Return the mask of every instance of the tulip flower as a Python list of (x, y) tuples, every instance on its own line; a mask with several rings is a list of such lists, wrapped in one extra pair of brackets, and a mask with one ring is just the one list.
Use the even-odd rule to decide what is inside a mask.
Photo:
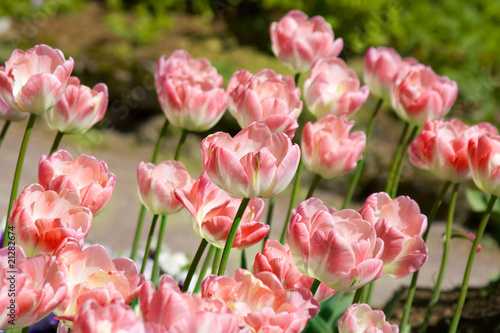
[(378, 237), (384, 241), (384, 248), (381, 257), (384, 263), (384, 271), (394, 278), (402, 278), (416, 271), (421, 268), (428, 258), (428, 249), (422, 237), (427, 227), (427, 217), (420, 213), (420, 209), (417, 203), (413, 200), (406, 196), (400, 196), (392, 200), (388, 194), (383, 192), (373, 194), (368, 197), (359, 212), (363, 218), (374, 226)]
[(322, 117), (327, 114), (333, 114), (337, 116), (351, 116), (362, 106), (369, 96), (369, 88), (365, 86), (360, 87), (360, 83), (356, 73), (346, 65), (342, 59), (334, 57), (322, 58), (315, 62), (310, 71), (308, 77), (304, 83), (304, 96), (306, 104), (311, 113), (318, 118)]
[(484, 192), (492, 194), (496, 196), (500, 196), (500, 136), (496, 135), (486, 134), (477, 138), (471, 139), (468, 144), (468, 149), (467, 151), (472, 177), (476, 186)]
[[(291, 252), (287, 243), (282, 244), (275, 240), (267, 240), (262, 253), (257, 253), (253, 266), (255, 273), (266, 272), (272, 272), (281, 281), (285, 289), (300, 288), (310, 289), (314, 279), (301, 273), (295, 265)], [(314, 295), (317, 300), (321, 302), (325, 301), (337, 292), (321, 282), (318, 291)]]
[[(17, 245), (1, 248), (0, 253), (0, 329), (15, 329), (29, 326), (39, 321), (52, 312), (52, 310), (64, 300), (68, 289), (65, 281), (66, 271), (65, 267), (57, 261), (55, 256), (41, 254), (27, 259), (22, 247)], [(16, 268), (10, 267), (11, 263)]]
[(348, 291), (357, 289), (379, 278), (382, 274), (383, 262), (380, 258), (384, 249), (384, 242), (377, 236), (375, 228), (358, 213), (353, 210), (345, 210), (337, 211), (333, 208), (324, 206), (321, 200), (312, 198), (301, 203), (289, 223), (286, 236), (296, 266), (302, 273), (315, 278), (324, 283), (331, 288), (340, 291)]
[[(22, 112), (14, 108), (11, 108), (8, 104), (4, 102), (0, 93), (0, 118), (1, 120), (10, 121), (15, 121), (15, 122), (24, 120), (28, 118), (29, 114), (25, 112)], [(5, 68), (4, 66), (0, 66), (0, 72), (5, 72)]]
[(396, 80), (391, 93), (391, 100), (393, 108), (398, 115), (402, 120), (407, 121), (419, 126), (423, 125), (428, 118), (432, 120), (444, 117), (451, 108), (455, 101), (458, 93), (457, 83), (446, 77), (437, 75), (430, 67), (419, 64), (410, 67), (406, 70), (401, 71)]
[(39, 162), (38, 177), (39, 183), (47, 190), (52, 190), (59, 192), (65, 189), (76, 191), (80, 197), (80, 205), (89, 208), (95, 216), (100, 213), (109, 202), (111, 198), (116, 180), (115, 174), (108, 172), (107, 164), (104, 161), (98, 160), (95, 157), (83, 154), (74, 159), (68, 151), (60, 150), (47, 157), (43, 155)]
[(354, 126), (354, 121), (349, 121), (344, 117), (337, 117), (333, 115), (326, 115), (314, 123), (308, 122), (304, 127), (301, 141), (302, 157), (304, 165), (311, 171), (326, 179), (330, 179), (342, 175), (355, 168), (358, 160), (360, 160), (366, 145), (366, 136), (364, 132), (358, 131), (349, 134), (350, 129)]
[(176, 50), (166, 61), (163, 55), (158, 62), (155, 74), (155, 83), (160, 105), (171, 124), (186, 130), (200, 132), (210, 129), (220, 120), (226, 108), (227, 98), (225, 91), (221, 87), (223, 81), (222, 77), (206, 58), (193, 59), (186, 50)]
[(263, 123), (251, 123), (232, 138), (226, 133), (218, 132), (209, 136), (202, 141), (201, 146), (203, 165), (205, 171), (211, 181), (226, 192), (230, 197), (237, 198), (272, 197), (284, 191), (294, 177), (300, 158), (300, 149), (298, 145), (291, 142), (290, 138), (283, 133), (272, 133), (267, 125)]
[(492, 125), (488, 123), (481, 123), (470, 127), (455, 118), (448, 121), (441, 119), (433, 121), (429, 119), (425, 124), (423, 130), (412, 143), (409, 150), (410, 161), (417, 167), (431, 171), (435, 176), (444, 181), (450, 181), (454, 183), (458, 183), (470, 178), (470, 172), (467, 155), (467, 146), (470, 139), (476, 138), (483, 134), (490, 133), (493, 135), (498, 135), (498, 130)]
[(242, 70), (238, 71), (233, 75), (228, 84), (227, 90), (229, 98), (228, 103), (228, 108), (230, 112), (237, 120), (239, 125), (243, 128), (254, 121), (266, 123), (272, 132), (282, 132), (293, 138), (295, 131), (298, 127), (297, 120), (302, 110), (303, 103), (300, 100), (300, 89), (296, 86), (292, 76), (284, 76), (276, 74), (272, 69), (263, 69), (253, 76), (249, 71)]
[(69, 190), (64, 190), (58, 193), (51, 190), (45, 190), (40, 184), (31, 184), (25, 188), (19, 197), (14, 203), (9, 224), (17, 229), (17, 243), (22, 246), (29, 257), (39, 253), (44, 253), (53, 254), (66, 239), (70, 237), (83, 244), (91, 228), (93, 216), (89, 209), (80, 206), (80, 199), (76, 192)]
[(179, 188), (186, 193), (190, 191), (194, 181), (191, 177), (183, 164), (177, 161), (169, 160), (161, 163), (156, 166), (151, 163), (140, 162), (137, 171), (138, 188), (141, 201), (153, 214), (166, 215), (171, 214), (177, 211), (182, 207), (182, 203), (175, 197), (174, 190)]
[(73, 59), (65, 60), (63, 53), (44, 44), (40, 44), (24, 52), (18, 49), (14, 50), (5, 64), (5, 70), (0, 72), (0, 95), (4, 101), (10, 108), (20, 112), (28, 112), (36, 115), (40, 115), (55, 106), (63, 94), (67, 84), (74, 65)]
[[(230, 197), (208, 179), (206, 173), (202, 173), (200, 177), (194, 184), (190, 192), (187, 195), (182, 189), (175, 189), (175, 196), (189, 212), (193, 217), (193, 227), (196, 233), (218, 248), (224, 248), (228, 235), (237, 211), (242, 199), (235, 199)], [(264, 201), (258, 198), (254, 198), (249, 202), (238, 228), (232, 247), (236, 249), (243, 249), (252, 245), (262, 240), (269, 231), (269, 226), (263, 223), (258, 221), (264, 210)]]
[(272, 49), (275, 55), (284, 65), (288, 67), (295, 73), (300, 73), (309, 71), (314, 62), (320, 58), (325, 57), (335, 57), (339, 55), (343, 47), (343, 40), (340, 38), (335, 40), (331, 26), (320, 16), (316, 16), (309, 19), (306, 14), (298, 10), (292, 10), (285, 15), (279, 22), (273, 22), (270, 27), (270, 32), (272, 44)]
[(275, 275), (268, 272), (262, 272), (254, 275), (243, 269), (237, 269), (232, 277), (219, 276), (211, 275), (205, 279), (202, 285), (202, 296), (209, 299), (225, 301), (233, 311), (241, 326), (247, 327), (253, 332), (299, 332), (303, 330), (308, 320), (316, 316), (319, 311), (319, 303), (307, 288), (298, 288), (285, 290)]
[(350, 306), (339, 320), (338, 323), (339, 333), (373, 333), (377, 332), (386, 333), (398, 333), (399, 329), (397, 325), (392, 325), (387, 322), (384, 312), (380, 310), (372, 310), (368, 304), (361, 303), (363, 304), (354, 304)]
[(62, 133), (69, 134), (81, 133), (85, 132), (104, 117), (108, 102), (108, 90), (106, 85), (102, 83), (95, 85), (92, 89), (86, 86), (82, 85), (77, 77), (70, 77), (67, 87), (62, 97), (56, 105), (51, 109), (44, 113), (44, 117), (49, 127)]

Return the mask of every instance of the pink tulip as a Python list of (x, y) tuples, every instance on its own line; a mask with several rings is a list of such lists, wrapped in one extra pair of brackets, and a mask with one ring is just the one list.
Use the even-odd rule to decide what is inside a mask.
[(22, 246), (29, 257), (39, 253), (44, 253), (53, 254), (64, 241), (70, 237), (77, 240), (82, 246), (90, 230), (93, 216), (89, 209), (81, 206), (78, 194), (70, 190), (64, 190), (58, 193), (51, 190), (45, 190), (40, 184), (31, 184), (25, 188), (17, 200), (14, 202), (10, 219), (9, 224), (17, 229), (17, 243)]
[(398, 333), (399, 329), (397, 325), (392, 325), (387, 322), (384, 312), (380, 310), (372, 310), (368, 304), (360, 303), (362, 304), (357, 303), (350, 306), (339, 320), (338, 323), (339, 333)]
[(161, 163), (156, 166), (151, 163), (141, 162), (138, 167), (137, 172), (139, 195), (142, 203), (154, 214), (168, 215), (176, 212), (182, 207), (182, 203), (176, 198), (174, 192), (178, 187), (180, 191), (188, 193), (193, 185), (194, 181), (182, 163), (177, 161), (169, 160)]
[(139, 293), (141, 287), (144, 283), (145, 279), (143, 275), (137, 273), (137, 268), (134, 262), (127, 258), (119, 258), (111, 260), (110, 256), (106, 249), (100, 245), (92, 245), (82, 250), (79, 244), (69, 239), (65, 244), (60, 247), (56, 254), (59, 260), (66, 266), (68, 273), (66, 280), (68, 287), (68, 292), (65, 299), (54, 312), (64, 321), (66, 325), (71, 326), (71, 322), (75, 320), (75, 315), (84, 302), (89, 299), (93, 299), (103, 306), (113, 301), (117, 301), (121, 303), (130, 303)]
[(327, 114), (333, 114), (337, 116), (352, 116), (362, 106), (369, 96), (369, 88), (365, 86), (360, 87), (360, 83), (356, 73), (346, 65), (342, 59), (334, 57), (322, 58), (315, 62), (304, 84), (304, 97), (308, 108), (312, 114), (319, 118)]
[(402, 278), (416, 271), (421, 268), (428, 258), (428, 249), (422, 238), (422, 236), (427, 227), (427, 220), (426, 216), (420, 213), (420, 209), (417, 203), (413, 200), (406, 196), (400, 196), (392, 200), (388, 194), (383, 192), (373, 194), (368, 197), (360, 211), (361, 216), (373, 225), (377, 233), (377, 237), (384, 241), (384, 247), (381, 258), (384, 262), (384, 271), (394, 278)]
[(14, 329), (29, 326), (44, 318), (57, 306), (63, 301), (68, 289), (65, 280), (66, 271), (65, 267), (56, 261), (56, 257), (46, 254), (41, 254), (28, 259), (21, 246), (9, 246), (0, 249), (0, 329)]
[(95, 157), (83, 154), (74, 159), (71, 154), (64, 150), (60, 150), (47, 157), (43, 155), (39, 162), (38, 177), (39, 183), (47, 190), (52, 190), (59, 192), (65, 189), (76, 191), (79, 195), (81, 200), (80, 205), (89, 208), (95, 216), (99, 214), (109, 202), (111, 198), (116, 180), (115, 175), (109, 172), (107, 165), (104, 161), (98, 160)]
[(500, 196), (500, 136), (496, 135), (486, 134), (477, 138), (471, 139), (468, 144), (468, 156), (472, 177), (477, 187), (483, 191), (492, 194), (496, 196)]
[(416, 167), (429, 170), (440, 179), (444, 181), (450, 181), (454, 183), (458, 183), (470, 178), (470, 172), (467, 155), (467, 146), (470, 139), (476, 138), (483, 134), (490, 133), (494, 135), (498, 135), (498, 130), (492, 125), (488, 123), (481, 123), (470, 127), (455, 118), (445, 122), (442, 118), (434, 121), (427, 120), (422, 131), (413, 142), (409, 150), (409, 154), (410, 160)]
[[(189, 194), (186, 194), (182, 189), (175, 189), (175, 196), (190, 213), (193, 217), (193, 227), (196, 233), (215, 246), (223, 249), (228, 235), (237, 211), (241, 203), (241, 199), (233, 199), (209, 180), (205, 171), (194, 184)], [(262, 240), (269, 231), (269, 226), (258, 221), (264, 210), (264, 200), (257, 198), (250, 200), (236, 232), (232, 248), (241, 249), (248, 247)]]
[(263, 272), (253, 275), (244, 269), (237, 269), (232, 278), (228, 277), (211, 275), (205, 279), (202, 285), (202, 296), (205, 298), (225, 301), (233, 311), (241, 326), (247, 327), (253, 332), (301, 332), (308, 320), (314, 317), (319, 311), (319, 303), (312, 295), (308, 289), (300, 288), (285, 290), (275, 275), (268, 272)]
[(102, 332), (115, 333), (131, 332), (138, 333), (145, 333), (144, 325), (136, 315), (133, 309), (129, 306), (115, 301), (103, 306), (94, 299), (90, 299), (82, 304), (77, 313), (72, 332), (77, 333), (98, 333)]
[(47, 111), (44, 115), (44, 117), (49, 127), (60, 132), (70, 134), (85, 132), (104, 117), (108, 103), (108, 89), (106, 85), (102, 83), (97, 84), (91, 89), (88, 87), (80, 84), (80, 80), (76, 77), (70, 77), (67, 87), (62, 97), (55, 107)]
[(391, 93), (391, 100), (393, 108), (398, 115), (402, 120), (407, 121), (419, 126), (423, 125), (428, 118), (432, 120), (444, 117), (455, 102), (458, 92), (457, 84), (446, 77), (435, 74), (430, 67), (418, 64), (401, 71), (396, 80)]
[(384, 243), (377, 235), (374, 227), (367, 221), (362, 218), (360, 214), (353, 210), (345, 210), (337, 211), (332, 207), (325, 207), (320, 199), (312, 198), (301, 203), (289, 223), (286, 236), (295, 264), (300, 271), (323, 282), (332, 289), (343, 291), (355, 290), (379, 278), (382, 274), (383, 262), (380, 258), (384, 249)]
[[(281, 281), (285, 289), (300, 288), (310, 289), (314, 279), (301, 273), (295, 265), (291, 252), (287, 243), (282, 244), (275, 240), (267, 240), (264, 249), (262, 253), (257, 253), (253, 266), (255, 273), (266, 272), (272, 272)], [(323, 283), (321, 283), (314, 297), (321, 302), (325, 301), (335, 294), (337, 292)]]
[(282, 132), (293, 138), (295, 131), (298, 127), (297, 120), (302, 110), (303, 103), (300, 100), (300, 89), (296, 87), (292, 76), (284, 76), (276, 74), (272, 69), (264, 69), (253, 75), (249, 72), (245, 70), (237, 71), (230, 80), (227, 88), (229, 99), (228, 104), (228, 108), (231, 113), (237, 120), (239, 124), (242, 128), (255, 121), (266, 123), (272, 132)]
[(278, 59), (295, 73), (300, 73), (309, 71), (314, 62), (320, 58), (330, 56), (334, 57), (339, 55), (343, 47), (343, 41), (341, 38), (334, 40), (334, 34), (330, 25), (320, 16), (316, 16), (309, 19), (306, 14), (298, 10), (292, 10), (285, 15), (279, 22), (273, 22), (270, 27), (270, 32), (273, 52)]
[[(18, 122), (24, 120), (28, 118), (29, 114), (25, 112), (21, 112), (14, 108), (12, 108), (7, 104), (3, 101), (2, 96), (0, 93), (0, 118), (1, 120)], [(5, 68), (4, 66), (0, 66), (0, 72), (5, 72)]]
[(311, 171), (318, 174), (325, 179), (330, 179), (342, 175), (355, 168), (358, 160), (360, 160), (366, 145), (366, 136), (364, 132), (358, 131), (349, 134), (349, 132), (354, 125), (354, 121), (349, 121), (344, 117), (337, 117), (333, 115), (326, 115), (314, 123), (308, 122), (304, 127), (301, 140), (302, 158), (304, 165)]
[(54, 107), (62, 96), (67, 84), (74, 65), (73, 59), (65, 60), (62, 52), (44, 44), (40, 44), (24, 52), (18, 49), (14, 50), (5, 64), (5, 71), (0, 71), (0, 94), (5, 103), (11, 108), (20, 112), (27, 112), (39, 115)]
[(209, 179), (233, 198), (273, 197), (284, 191), (294, 177), (300, 158), (300, 149), (298, 145), (292, 143), (289, 137), (282, 133), (272, 133), (265, 123), (251, 123), (232, 138), (226, 133), (220, 132), (210, 135), (201, 142), (201, 149), (204, 169)]
[(221, 118), (226, 108), (227, 98), (225, 91), (221, 87), (223, 81), (222, 77), (206, 58), (193, 59), (186, 50), (176, 50), (166, 61), (163, 55), (158, 62), (155, 74), (156, 88), (160, 104), (169, 121), (175, 126), (191, 131), (201, 132), (212, 128)]

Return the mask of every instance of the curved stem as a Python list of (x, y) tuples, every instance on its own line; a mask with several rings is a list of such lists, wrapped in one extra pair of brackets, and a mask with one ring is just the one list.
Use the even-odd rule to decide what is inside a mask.
[(264, 238), (263, 241), (262, 247), (262, 251), (263, 251), (267, 240), (269, 239), (271, 231), (271, 227), (272, 217), (274, 209), (275, 201), (275, 197), (271, 197), (269, 200), (268, 207), (268, 212), (266, 220), (266, 224), (270, 227), (268, 232)]
[(319, 174), (315, 174), (315, 176), (309, 188), (306, 198), (306, 200), (312, 197), (317, 186), (319, 182), (322, 178)]
[(468, 288), (468, 285), (473, 263), (474, 261), (478, 246), (481, 240), (486, 227), (490, 216), (497, 198), (495, 195), (492, 195), (486, 210), (482, 219), (479, 225), (477, 234), (472, 246), (464, 275), (459, 298), (456, 310), (453, 317), (452, 322), (450, 326), (449, 333), (455, 333), (459, 323), (462, 311), (465, 301)]
[(314, 298), (314, 296), (321, 283), (321, 281), (315, 278), (310, 288), (310, 290)]
[[(420, 270), (416, 270), (413, 274), (411, 282), (408, 291), (408, 293), (400, 326), (401, 332), (406, 332), (409, 316), (411, 309), (416, 289), (416, 285), (418, 278)], [(425, 243), (429, 234), (432, 223), (442, 202), (443, 199), (451, 184), (448, 180), (444, 185), (441, 191), (435, 201), (428, 217), (428, 223), (427, 228), (422, 237)]]
[(49, 155), (53, 154), (58, 148), (62, 138), (64, 135), (64, 133), (59, 131), (58, 131), (55, 138), (51, 148), (50, 153)]
[(202, 238), (202, 239), (199, 246), (197, 251), (188, 271), (187, 275), (182, 287), (182, 291), (185, 292), (188, 290), (190, 283), (203, 254), (205, 249), (208, 244), (208, 241), (204, 238)]
[(187, 130), (183, 129), (182, 132), (174, 157), (174, 160), (178, 161), (180, 156), (181, 151), (186, 139), (188, 133), (190, 133)]
[(362, 294), (364, 289), (364, 287), (356, 289), (356, 291), (353, 299), (352, 304), (359, 303), (361, 299)]
[(217, 274), (219, 266), (221, 255), (222, 257), (222, 249), (216, 247), (212, 268), (211, 274)]
[(408, 149), (411, 143), (415, 137), (419, 128), (419, 127), (415, 125), (412, 130), (412, 131), (405, 144), (400, 157), (396, 171), (395, 177), (392, 186), (391, 193), (389, 193), (392, 199), (396, 196), (402, 171), (406, 157), (408, 153)]
[(240, 205), (232, 225), (223, 250), (222, 256), (218, 270), (218, 275), (224, 275), (227, 263), (232, 246), (239, 224), (250, 199), (248, 198), (243, 198)]
[(147, 261), (149, 255), (151, 244), (152, 239), (154, 232), (155, 227), (159, 216), (158, 214), (155, 214), (152, 221), (148, 237), (145, 251), (144, 255), (140, 272), (140, 274), (143, 274), (145, 270)]
[(202, 266), (197, 282), (194, 289), (194, 293), (198, 293), (201, 289), (201, 285), (204, 279), (209, 266), (216, 249), (216, 247), (212, 245), (210, 245), (209, 250), (207, 254), (203, 265)]
[(299, 162), (295, 177), (292, 193), (288, 210), (284, 226), (281, 235), (280, 239), (280, 243), (283, 244), (286, 242), (286, 233), (291, 214), (291, 211), (294, 206), (300, 185), (300, 181), (301, 175), (303, 168), (303, 163), (301, 158)]
[(409, 124), (407, 121), (404, 126), (404, 128), (400, 138), (398, 144), (391, 166), (389, 174), (388, 181), (385, 188), (385, 192), (389, 194), (390, 195), (389, 191), (390, 192), (393, 186), (393, 182), (395, 177), (395, 173), (398, 165), (398, 163), (403, 147), (404, 140), (407, 134), (409, 128)]
[(163, 242), (166, 227), (167, 217), (166, 215), (163, 215), (161, 221), (157, 244), (155, 251), (155, 254), (153, 268), (152, 272), (151, 279), (155, 286), (156, 284), (157, 286), (159, 275), (159, 259)]
[(155, 147), (151, 161), (154, 164), (158, 163), (157, 162), (158, 156), (168, 129), (169, 125), (169, 122), (166, 118), (163, 126), (161, 130), (155, 146)]
[(457, 197), (458, 195), (459, 183), (454, 184), (451, 195), (450, 204), (448, 213), (444, 245), (442, 258), (441, 265), (436, 283), (434, 287), (434, 290), (427, 309), (424, 320), (418, 332), (426, 332), (430, 318), (432, 314), (433, 310), (439, 299), (441, 291), (441, 288), (448, 262), (451, 243), (452, 229), (455, 209)]
[(380, 98), (373, 112), (368, 125), (366, 132), (366, 144), (365, 149), (363, 153), (362, 158), (357, 164), (355, 172), (346, 195), (341, 209), (346, 209), (348, 205), (349, 205), (353, 195), (363, 169), (365, 161), (368, 148), (369, 141), (375, 122), (376, 117), (383, 103), (383, 98)]
[(13, 203), (13, 201), (17, 198), (17, 194), (19, 185), (21, 172), (23, 167), (24, 159), (26, 152), (29, 139), (31, 135), (32, 129), (36, 119), (36, 114), (30, 114), (30, 116), (26, 127), (21, 146), (19, 153), (12, 185), (11, 193), (8, 205), (8, 209), (7, 213), (4, 238), (2, 245), (2, 247), (5, 247), (8, 241), (8, 231), (10, 215)]
[(11, 121), (7, 120), (8, 121), (5, 121), (4, 125), (0, 134), (0, 148), (7, 132), (9, 127), (10, 127)]

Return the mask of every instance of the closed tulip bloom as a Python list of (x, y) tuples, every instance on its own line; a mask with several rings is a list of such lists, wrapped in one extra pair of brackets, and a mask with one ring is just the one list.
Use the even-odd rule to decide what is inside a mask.
[[(2, 96), (0, 93), (0, 118), (1, 120), (18, 122), (24, 120), (28, 118), (29, 114), (25, 112), (22, 112), (14, 108), (12, 108), (7, 104), (3, 101)], [(5, 68), (4, 66), (0, 66), (0, 71), (5, 72)]]
[(108, 89), (106, 85), (102, 83), (96, 84), (92, 89), (86, 86), (82, 85), (77, 77), (70, 77), (68, 84), (62, 97), (55, 107), (44, 113), (44, 117), (49, 127), (60, 132), (68, 134), (82, 133), (87, 131), (96, 123), (104, 117), (108, 103)]
[(74, 191), (64, 190), (59, 193), (51, 190), (45, 190), (40, 184), (33, 184), (26, 187), (21, 194), (18, 199), (14, 201), (9, 224), (15, 228), (17, 236), (17, 243), (23, 247), (28, 257), (41, 253), (53, 254), (64, 241), (70, 237), (83, 244), (91, 228), (93, 216), (89, 209), (81, 206), (78, 194)]
[(362, 106), (369, 96), (369, 90), (368, 86), (364, 86), (360, 87), (360, 83), (356, 73), (346, 65), (342, 59), (334, 57), (322, 58), (315, 62), (304, 84), (304, 96), (306, 104), (311, 113), (318, 118), (322, 117), (327, 114), (333, 114), (337, 116), (352, 116)]
[(176, 212), (182, 207), (182, 203), (175, 196), (174, 191), (178, 188), (185, 193), (189, 193), (194, 182), (183, 164), (177, 161), (169, 160), (161, 163), (156, 166), (151, 163), (140, 162), (137, 171), (137, 175), (139, 195), (141, 202), (154, 214), (168, 215)]
[(398, 333), (399, 329), (397, 325), (392, 325), (387, 322), (384, 312), (380, 310), (372, 310), (368, 304), (360, 303), (362, 304), (357, 303), (350, 306), (339, 320), (338, 323), (339, 333)]
[(303, 105), (300, 99), (300, 89), (296, 86), (292, 76), (284, 76), (276, 74), (272, 69), (264, 69), (253, 75), (244, 69), (236, 72), (229, 81), (227, 90), (229, 98), (228, 103), (228, 108), (231, 113), (237, 120), (242, 129), (254, 121), (266, 123), (272, 132), (282, 132), (293, 138), (295, 131), (298, 127), (297, 119), (301, 113)]
[[(22, 247), (18, 246), (0, 248), (0, 329), (15, 329), (29, 326), (39, 321), (52, 312), (52, 310), (62, 302), (67, 292), (67, 286), (65, 280), (66, 271), (64, 266), (57, 262), (56, 257), (46, 254), (41, 254), (27, 259)], [(17, 271), (13, 278), (12, 271)], [(14, 263), (15, 268), (9, 266)], [(11, 257), (13, 252), (16, 257)], [(16, 296), (12, 297), (13, 291)]]
[(472, 177), (476, 186), (484, 192), (492, 194), (496, 196), (500, 196), (500, 136), (496, 135), (486, 134), (474, 139), (471, 139), (468, 144), (468, 156)]
[(69, 152), (60, 149), (48, 157), (42, 156), (39, 163), (38, 176), (39, 183), (47, 190), (52, 190), (59, 192), (65, 189), (76, 191), (80, 197), (80, 205), (89, 208), (95, 216), (99, 214), (109, 202), (113, 193), (116, 178), (114, 174), (109, 172), (106, 162), (99, 160), (92, 156), (83, 154), (74, 159)]
[(72, 332), (77, 333), (99, 333), (103, 332), (112, 333), (123, 333), (128, 332), (141, 333), (145, 333), (144, 323), (137, 317), (133, 309), (129, 306), (115, 301), (103, 306), (98, 302), (93, 299), (89, 299), (80, 307), (77, 313)]
[(0, 71), (0, 94), (5, 103), (11, 108), (20, 112), (27, 112), (40, 115), (56, 105), (63, 94), (67, 84), (74, 65), (73, 59), (65, 60), (63, 53), (44, 44), (39, 44), (25, 52), (18, 49), (14, 50), (5, 64), (5, 71)]
[(102, 306), (115, 301), (125, 304), (129, 303), (136, 298), (145, 280), (144, 275), (138, 274), (136, 264), (131, 260), (127, 258), (118, 258), (112, 260), (107, 250), (100, 245), (92, 245), (82, 250), (81, 246), (72, 240), (69, 240), (60, 247), (56, 253), (58, 260), (64, 264), (68, 271), (66, 280), (68, 287), (68, 292), (65, 299), (54, 312), (64, 321), (67, 326), (72, 326), (72, 323), (75, 319), (75, 315), (84, 302), (89, 299), (94, 299)]
[[(175, 196), (190, 213), (193, 217), (193, 227), (196, 233), (205, 239), (213, 245), (222, 249), (224, 248), (228, 235), (237, 211), (241, 203), (241, 199), (235, 199), (230, 197), (222, 190), (210, 181), (204, 172), (200, 177), (194, 184), (190, 192), (186, 193), (180, 189), (175, 189)], [(236, 232), (232, 247), (236, 249), (243, 249), (252, 245), (262, 240), (269, 231), (269, 226), (259, 221), (264, 209), (264, 200), (257, 198), (250, 200)]]
[(211, 135), (204, 139), (201, 144), (203, 167), (209, 179), (233, 198), (273, 197), (284, 191), (294, 177), (300, 158), (300, 149), (298, 145), (292, 143), (289, 137), (282, 133), (272, 133), (267, 125), (263, 123), (251, 123), (232, 138), (227, 133), (219, 132)]
[(353, 210), (345, 210), (337, 211), (332, 207), (325, 207), (320, 199), (312, 198), (301, 203), (289, 223), (286, 236), (295, 264), (302, 273), (315, 278), (325, 283), (329, 287), (338, 291), (348, 291), (357, 289), (379, 278), (382, 274), (383, 262), (380, 258), (384, 249), (384, 243), (377, 235), (374, 227), (367, 221), (362, 218), (360, 214)]
[(470, 172), (467, 155), (467, 146), (470, 139), (476, 138), (483, 134), (490, 133), (494, 135), (498, 135), (498, 130), (492, 125), (488, 123), (481, 123), (470, 127), (455, 118), (448, 121), (442, 119), (436, 120), (427, 120), (422, 131), (412, 143), (409, 150), (410, 161), (417, 167), (431, 171), (435, 176), (444, 181), (450, 181), (454, 183), (458, 183), (470, 178)]
[(358, 160), (362, 159), (362, 155), (366, 145), (366, 136), (364, 132), (360, 131), (348, 133), (354, 125), (354, 121), (349, 121), (344, 117), (337, 117), (333, 115), (326, 115), (314, 123), (308, 122), (304, 127), (301, 140), (302, 158), (304, 165), (311, 171), (326, 179), (329, 179), (340, 176), (355, 168)]
[(225, 91), (221, 87), (223, 81), (222, 77), (206, 58), (193, 59), (186, 50), (176, 50), (166, 61), (163, 55), (158, 62), (155, 74), (155, 83), (160, 105), (168, 120), (175, 126), (191, 131), (201, 132), (212, 128), (221, 118), (226, 108), (227, 98)]
[(306, 14), (298, 10), (292, 10), (285, 15), (279, 22), (273, 22), (270, 27), (270, 33), (273, 52), (278, 59), (295, 73), (300, 73), (309, 71), (314, 62), (320, 58), (330, 56), (335, 57), (339, 55), (343, 47), (343, 40), (339, 38), (335, 40), (333, 31), (329, 23), (325, 22), (324, 18), (320, 16), (315, 16), (309, 19)]
[(447, 77), (437, 75), (430, 67), (419, 64), (410, 67), (406, 70), (401, 71), (396, 80), (391, 93), (391, 100), (393, 108), (398, 115), (402, 120), (407, 121), (419, 126), (423, 126), (427, 118), (432, 120), (444, 117), (451, 108), (457, 98), (458, 90), (456, 82), (452, 81)]
[[(314, 280), (312, 277), (302, 274), (295, 265), (291, 252), (287, 243), (283, 244), (275, 240), (267, 240), (264, 249), (262, 253), (257, 253), (253, 266), (255, 273), (266, 272), (272, 272), (281, 281), (285, 289), (300, 288), (310, 289)], [(315, 295), (316, 299), (321, 302), (325, 301), (336, 293), (336, 291), (321, 283)]]
[(374, 226), (378, 237), (384, 241), (384, 248), (381, 258), (384, 262), (384, 271), (394, 278), (402, 278), (418, 270), (424, 265), (428, 258), (428, 250), (422, 236), (427, 227), (427, 217), (420, 213), (420, 209), (417, 203), (407, 196), (400, 196), (392, 200), (388, 194), (383, 192), (373, 194), (368, 197), (360, 211), (361, 216)]

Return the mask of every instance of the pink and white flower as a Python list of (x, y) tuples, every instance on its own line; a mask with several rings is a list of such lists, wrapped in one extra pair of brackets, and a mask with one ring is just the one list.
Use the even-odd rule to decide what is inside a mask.
[(496, 135), (487, 134), (470, 140), (468, 144), (468, 156), (472, 177), (477, 187), (483, 191), (492, 194), (496, 196), (500, 196), (500, 136)]
[(397, 325), (392, 325), (387, 322), (384, 312), (380, 310), (372, 310), (368, 304), (360, 303), (362, 304), (357, 303), (350, 306), (339, 320), (338, 323), (339, 333), (373, 333), (377, 332), (382, 333), (399, 333), (399, 329)]

